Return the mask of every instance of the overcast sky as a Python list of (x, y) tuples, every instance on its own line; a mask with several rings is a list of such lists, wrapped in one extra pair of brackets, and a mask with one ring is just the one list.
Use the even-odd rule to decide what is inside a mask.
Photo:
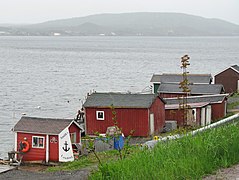
[(0, 9), (0, 24), (5, 23), (37, 23), (46, 21), (51, 20), (75, 17), (79, 17), (93, 14), (106, 13), (113, 13), (136, 12), (177, 12), (190, 14), (197, 15), (209, 18), (217, 18), (229, 21), (233, 23), (239, 24), (239, 0), (1, 0)]

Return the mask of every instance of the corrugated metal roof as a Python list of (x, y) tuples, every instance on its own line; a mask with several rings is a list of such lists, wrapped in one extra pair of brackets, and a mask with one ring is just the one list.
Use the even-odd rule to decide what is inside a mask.
[[(191, 90), (191, 94), (220, 94), (225, 91), (223, 85), (219, 84), (191, 84), (193, 85), (189, 85), (189, 89)], [(158, 89), (158, 93), (183, 93), (182, 89), (179, 88), (179, 84), (160, 84), (159, 88)]]
[[(162, 74), (160, 75), (154, 74), (152, 77), (150, 82), (154, 82), (167, 83), (178, 83), (182, 81), (182, 74)], [(188, 79), (190, 83), (194, 83), (199, 84), (201, 83), (206, 84), (210, 84), (212, 80), (212, 78), (211, 74), (188, 74)]]
[[(211, 103), (220, 103), (229, 95), (227, 94), (219, 94), (217, 95), (212, 95), (196, 96), (188, 96), (187, 98), (187, 102), (190, 103), (200, 103), (204, 102)], [(183, 103), (182, 102), (182, 98), (164, 98), (164, 99), (168, 105), (175, 104)]]
[(14, 131), (23, 132), (27, 132), (45, 134), (58, 134), (63, 130), (70, 125), (73, 120), (74, 119), (59, 119), (43, 118), (31, 117), (27, 117), (23, 116), (17, 123), (14, 127), (13, 130)]
[(86, 102), (82, 105), (85, 107), (110, 107), (113, 103), (114, 107), (129, 108), (149, 108), (152, 104), (157, 96), (154, 94), (132, 94), (114, 93), (94, 93), (87, 97)]

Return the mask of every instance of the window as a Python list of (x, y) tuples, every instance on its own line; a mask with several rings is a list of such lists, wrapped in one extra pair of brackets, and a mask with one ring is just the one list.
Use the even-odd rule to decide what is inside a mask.
[(75, 132), (70, 134), (71, 142), (72, 143), (76, 143), (76, 133)]
[(44, 137), (37, 136), (33, 136), (32, 139), (32, 147), (37, 148), (44, 148)]
[(104, 120), (104, 111), (96, 111), (96, 119), (99, 120)]

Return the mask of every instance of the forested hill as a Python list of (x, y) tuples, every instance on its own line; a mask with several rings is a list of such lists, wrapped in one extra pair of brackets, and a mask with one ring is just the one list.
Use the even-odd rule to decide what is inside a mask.
[[(138, 13), (106, 14), (91, 15), (89, 16), (58, 20), (44, 22), (44, 23), (12, 27), (8, 27), (5, 34), (14, 33), (17, 35), (65, 35), (69, 36), (78, 35), (105, 35), (128, 36), (234, 36), (239, 35), (239, 25), (234, 24), (220, 19), (212, 19), (191, 15), (179, 13), (169, 13), (147, 12), (149, 13), (140, 12)], [(0, 35), (4, 35), (4, 27), (3, 29)]]

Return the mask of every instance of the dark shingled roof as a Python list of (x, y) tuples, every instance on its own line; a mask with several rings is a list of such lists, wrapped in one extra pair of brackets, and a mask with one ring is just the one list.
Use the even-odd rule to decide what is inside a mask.
[(234, 66), (230, 66), (237, 71), (239, 74), (239, 66), (237, 65), (232, 65)]
[[(191, 90), (191, 94), (205, 94), (203, 95), (210, 94), (220, 94), (224, 92), (224, 88), (223, 85), (219, 84), (192, 84), (194, 85), (189, 85), (189, 89)], [(160, 84), (159, 88), (158, 89), (158, 93), (184, 93), (181, 91), (183, 90), (179, 88), (179, 84)]]
[(155, 94), (132, 94), (114, 93), (94, 93), (87, 97), (86, 102), (82, 105), (85, 107), (109, 107), (113, 104), (115, 108), (149, 108), (157, 97)]
[(73, 120), (74, 119), (57, 119), (43, 118), (31, 117), (27, 117), (23, 116), (17, 123), (14, 127), (13, 130), (14, 131), (27, 132), (43, 134), (58, 134), (63, 130), (70, 125)]
[[(152, 77), (150, 82), (154, 82), (167, 83), (178, 83), (182, 81), (182, 74), (162, 74), (160, 75), (154, 74)], [(212, 78), (211, 74), (188, 74), (188, 79), (190, 83), (203, 84), (210, 84), (212, 80)]]
[[(196, 96), (191, 96), (187, 97), (187, 103), (201, 103), (203, 102), (212, 104), (215, 103), (220, 103), (229, 95), (227, 94), (218, 94), (216, 95), (212, 95)], [(177, 104), (182, 103), (182, 98), (164, 98), (165, 102), (166, 100), (167, 105)]]

